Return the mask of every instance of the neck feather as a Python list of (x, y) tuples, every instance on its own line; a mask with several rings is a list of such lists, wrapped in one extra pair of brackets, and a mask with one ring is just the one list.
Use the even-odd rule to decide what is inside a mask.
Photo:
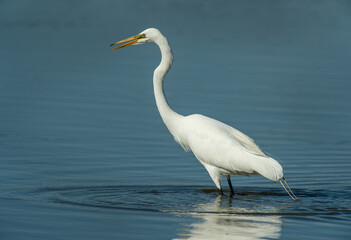
[(173, 123), (178, 119), (182, 117), (181, 115), (172, 110), (168, 103), (164, 93), (163, 81), (165, 76), (168, 72), (172, 65), (173, 61), (173, 55), (170, 47), (167, 40), (164, 36), (160, 36), (155, 42), (159, 47), (161, 51), (161, 55), (162, 57), (161, 62), (157, 68), (155, 69), (153, 78), (154, 92), (157, 107), (162, 119), (172, 134), (174, 135), (173, 130), (175, 126)]

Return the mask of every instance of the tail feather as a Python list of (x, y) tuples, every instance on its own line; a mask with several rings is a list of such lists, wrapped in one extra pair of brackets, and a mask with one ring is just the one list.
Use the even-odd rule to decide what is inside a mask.
[[(279, 181), (283, 187), (290, 197), (294, 200), (298, 200), (298, 199), (293, 192), (286, 181), (284, 177), (282, 178), (285, 184), (285, 185), (283, 183), (281, 179)], [(284, 186), (286, 185), (286, 187)]]
[(253, 164), (252, 168), (259, 174), (273, 181), (278, 181), (283, 178), (283, 169), (281, 165), (274, 159), (270, 157), (259, 157), (259, 159), (256, 158)]
[(263, 158), (257, 159), (257, 157), (253, 163), (253, 169), (259, 174), (273, 181), (278, 181), (283, 187), (290, 197), (294, 200), (298, 200), (298, 199), (293, 192), (286, 181), (283, 175), (283, 169), (281, 165), (274, 159), (270, 157), (268, 158)]

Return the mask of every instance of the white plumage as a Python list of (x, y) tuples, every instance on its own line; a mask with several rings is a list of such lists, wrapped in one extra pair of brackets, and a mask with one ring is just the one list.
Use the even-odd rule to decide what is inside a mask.
[(273, 181), (279, 181), (287, 192), (293, 199), (297, 199), (284, 180), (291, 194), (287, 190), (281, 180), (284, 179), (282, 166), (274, 159), (268, 156), (257, 146), (253, 140), (241, 132), (228, 125), (214, 119), (198, 114), (183, 116), (173, 111), (170, 107), (164, 94), (163, 85), (163, 81), (165, 76), (171, 67), (173, 62), (173, 57), (172, 52), (167, 40), (160, 31), (154, 28), (150, 28), (137, 35), (113, 44), (113, 45), (129, 41), (129, 42), (113, 49), (121, 48), (126, 46), (148, 42), (155, 42), (160, 48), (162, 57), (161, 62), (155, 70), (153, 79), (155, 99), (157, 107), (164, 122), (176, 141), (186, 150), (191, 150), (195, 156), (206, 169), (222, 195), (223, 194), (220, 179), (221, 175), (226, 175), (232, 194), (234, 194), (229, 175), (234, 174), (245, 175), (254, 174), (259, 174)]
[(174, 134), (175, 139), (186, 149), (190, 149), (196, 157), (206, 168), (217, 187), (221, 190), (220, 175), (240, 174), (239, 175), (259, 174), (273, 181), (279, 181), (283, 176), (283, 170), (280, 164), (272, 158), (265, 155), (261, 149), (255, 144), (253, 140), (239, 131), (223, 123), (199, 114), (194, 114), (183, 118), (179, 120), (177, 131)]

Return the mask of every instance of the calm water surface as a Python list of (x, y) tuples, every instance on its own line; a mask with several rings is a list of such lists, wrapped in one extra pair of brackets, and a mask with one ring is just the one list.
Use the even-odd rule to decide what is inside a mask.
[[(247, 3), (228, 1), (221, 5), (199, 1), (149, 1), (109, 1), (61, 2), (31, 1), (1, 1), (0, 6), (1, 45), (0, 68), (0, 239), (316, 239), (351, 239), (351, 98), (350, 94), (351, 32), (351, 4), (343, 1), (278, 3), (274, 1), (254, 1)], [(109, 44), (139, 32), (150, 26), (158, 27), (169, 39), (175, 55), (175, 64), (165, 81), (166, 94), (172, 107), (181, 114), (201, 113), (229, 124), (251, 136), (261, 147), (280, 161), (287, 179), (300, 201), (293, 202), (280, 185), (258, 176), (247, 177), (233, 176), (232, 181), (237, 194), (231, 199), (227, 191), (221, 198), (206, 171), (190, 153), (185, 153), (172, 139), (158, 114), (154, 101), (151, 78), (160, 56), (157, 48), (151, 44), (110, 52)]]

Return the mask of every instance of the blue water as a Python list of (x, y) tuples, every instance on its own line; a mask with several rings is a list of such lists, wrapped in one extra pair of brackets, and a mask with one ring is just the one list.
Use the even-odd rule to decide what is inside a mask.
[[(209, 2), (195, 1), (7, 1), (0, 2), (0, 196), (0, 239), (263, 239), (350, 239), (351, 207), (351, 98), (350, 94), (351, 32), (351, 4), (346, 1), (239, 1)], [(184, 152), (173, 140), (158, 114), (153, 97), (152, 74), (160, 59), (159, 49), (151, 44), (111, 51), (109, 44), (138, 33), (149, 27), (158, 27), (168, 38), (175, 56), (174, 64), (165, 81), (165, 91), (171, 106), (181, 114), (201, 113), (231, 125), (253, 138), (263, 149), (281, 162), (287, 180), (300, 200), (294, 203), (280, 185), (258, 176), (233, 176), (232, 181), (237, 194), (231, 199), (227, 190), (221, 198), (206, 171), (191, 153)]]

